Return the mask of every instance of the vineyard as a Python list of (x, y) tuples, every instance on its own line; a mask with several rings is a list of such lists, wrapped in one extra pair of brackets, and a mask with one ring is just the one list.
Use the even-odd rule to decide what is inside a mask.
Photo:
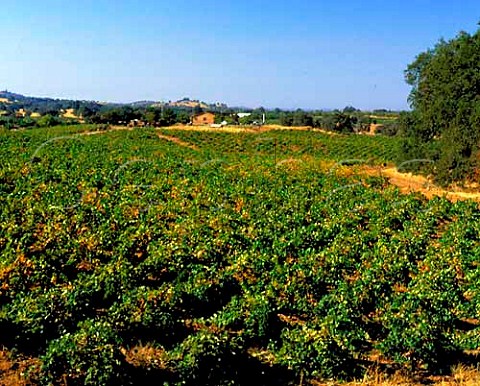
[(316, 381), (357, 379), (374, 366), (386, 372), (401, 369), (416, 374), (443, 374), (457, 363), (476, 364), (480, 340), (480, 214), (477, 202), (452, 203), (442, 198), (426, 199), (420, 195), (403, 195), (384, 178), (347, 172), (359, 164), (377, 165), (393, 163), (399, 143), (396, 138), (332, 135), (311, 131), (276, 130), (265, 132), (226, 133), (175, 129), (107, 131), (103, 127), (83, 126), (0, 132), (0, 345), (16, 355), (39, 359), (27, 372), (33, 384), (54, 385), (178, 384), (199, 385), (298, 385)]

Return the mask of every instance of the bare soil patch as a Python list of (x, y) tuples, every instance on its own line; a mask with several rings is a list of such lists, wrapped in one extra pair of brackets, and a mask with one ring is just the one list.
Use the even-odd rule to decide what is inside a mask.
[(200, 149), (196, 146), (183, 141), (176, 137), (172, 136), (163, 135), (158, 133), (158, 135), (157, 133), (158, 138), (166, 140), (177, 144), (180, 146), (189, 148), (193, 150), (198, 150)]
[(77, 135), (82, 136), (86, 136), (104, 134), (109, 132), (120, 131), (131, 131), (134, 129), (133, 128), (125, 126), (110, 126), (110, 128), (106, 130), (102, 130), (92, 131), (82, 132)]
[(4, 349), (0, 349), (0, 385), (5, 386), (25, 386), (34, 385), (35, 371), (27, 371), (33, 366), (39, 366), (40, 363), (38, 359), (32, 358), (14, 358), (13, 354)]
[(390, 184), (397, 186), (403, 194), (407, 194), (415, 192), (418, 192), (430, 199), (434, 197), (444, 197), (453, 202), (468, 200), (480, 201), (480, 192), (467, 192), (460, 189), (445, 189), (436, 185), (427, 178), (427, 177), (410, 173), (404, 173), (400, 172), (395, 168), (367, 167), (365, 166), (360, 168), (360, 173), (364, 173), (371, 176), (380, 176), (388, 178)]

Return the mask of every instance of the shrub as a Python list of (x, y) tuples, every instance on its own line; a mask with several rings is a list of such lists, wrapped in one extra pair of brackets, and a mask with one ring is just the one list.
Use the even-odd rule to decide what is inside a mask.
[(121, 342), (117, 334), (113, 331), (108, 323), (89, 320), (80, 323), (78, 331), (72, 334), (68, 333), (50, 342), (45, 354), (42, 358), (41, 378), (42, 384), (56, 384), (67, 380), (69, 385), (104, 385), (111, 384), (122, 378), (120, 369), (122, 364), (121, 355), (119, 348)]

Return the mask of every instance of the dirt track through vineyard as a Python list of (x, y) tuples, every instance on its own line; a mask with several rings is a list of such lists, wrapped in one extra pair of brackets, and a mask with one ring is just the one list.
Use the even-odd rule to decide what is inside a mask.
[(157, 133), (158, 138), (162, 139), (175, 143), (180, 146), (189, 148), (193, 150), (198, 150), (200, 149), (196, 146), (183, 141), (176, 137), (172, 136), (163, 135), (158, 133), (158, 135)]
[(468, 200), (480, 201), (480, 192), (466, 192), (458, 189), (452, 190), (448, 190), (440, 187), (434, 184), (427, 178), (423, 176), (399, 172), (395, 167), (386, 168), (364, 167), (359, 170), (360, 175), (364, 173), (370, 176), (379, 176), (387, 178), (390, 184), (397, 186), (403, 194), (418, 192), (430, 199), (434, 197), (444, 197), (453, 202)]
[(103, 134), (111, 132), (120, 131), (131, 131), (134, 129), (133, 128), (121, 126), (112, 126), (112, 127), (106, 130), (88, 131), (78, 133), (77, 135), (82, 136), (87, 136)]

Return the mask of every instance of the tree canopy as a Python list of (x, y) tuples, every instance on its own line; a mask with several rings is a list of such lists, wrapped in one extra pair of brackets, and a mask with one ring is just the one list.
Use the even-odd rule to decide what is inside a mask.
[(414, 62), (410, 64), (405, 72), (406, 81), (412, 88), (409, 99), (412, 110), (411, 116), (404, 121), (408, 123), (405, 128), (405, 141), (403, 149), (403, 158), (430, 158), (435, 166), (430, 170), (438, 182), (447, 183), (475, 178), (478, 171), (478, 163), (480, 132), (480, 30), (473, 34), (461, 32), (452, 40), (440, 40), (435, 47), (418, 55)]

